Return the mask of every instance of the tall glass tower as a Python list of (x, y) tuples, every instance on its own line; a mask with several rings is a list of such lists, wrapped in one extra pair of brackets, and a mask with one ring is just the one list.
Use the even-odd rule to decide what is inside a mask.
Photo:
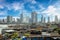
[(50, 23), (50, 17), (48, 15), (48, 23)]
[(7, 16), (7, 23), (12, 23), (12, 18), (13, 20), (12, 16)]
[(55, 16), (55, 23), (58, 23), (58, 18), (59, 17)]
[(23, 21), (23, 13), (21, 13), (20, 16), (20, 23), (24, 22)]
[(41, 23), (44, 23), (44, 19), (45, 20), (42, 14), (41, 17)]
[(37, 23), (37, 13), (36, 12), (32, 12), (31, 17), (32, 19), (32, 23)]

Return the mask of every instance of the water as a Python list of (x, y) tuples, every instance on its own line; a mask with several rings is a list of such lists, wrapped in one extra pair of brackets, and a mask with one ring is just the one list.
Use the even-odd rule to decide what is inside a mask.
[(51, 40), (51, 38), (49, 37), (43, 38), (45, 37), (33, 37), (29, 38), (24, 38), (21, 40)]
[(4, 25), (0, 24), (0, 35), (3, 28), (4, 29), (8, 28), (8, 25)]
[(30, 40), (44, 40), (44, 38), (42, 37), (34, 37), (30, 38)]

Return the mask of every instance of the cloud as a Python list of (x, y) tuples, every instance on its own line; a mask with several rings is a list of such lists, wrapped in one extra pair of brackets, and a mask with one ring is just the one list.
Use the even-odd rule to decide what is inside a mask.
[(54, 15), (58, 15), (60, 13), (57, 13), (57, 8), (56, 8), (53, 6), (49, 6), (47, 9), (42, 12), (43, 13), (47, 14), (49, 16)]
[(0, 0), (0, 3), (4, 1), (5, 0)]
[(24, 0), (24, 3), (29, 3), (34, 4), (38, 3), (34, 0)]
[(6, 6), (8, 10), (14, 9), (16, 12), (16, 10), (20, 10), (24, 9), (24, 3), (16, 2), (9, 4), (5, 4), (5, 8)]
[(11, 4), (9, 5), (10, 4), (5, 4), (5, 8), (6, 6), (7, 10), (11, 10), (12, 9), (12, 5)]
[(20, 4), (18, 3), (13, 3), (12, 6), (14, 10), (19, 10), (20, 8)]
[(43, 13), (45, 13), (50, 14), (55, 12), (56, 8), (53, 7), (55, 6), (49, 6), (47, 9), (42, 12)]
[(34, 11), (38, 12), (36, 13), (38, 14), (42, 14), (42, 11), (46, 9), (42, 4), (39, 4), (38, 8), (40, 9)]
[[(43, 15), (46, 14), (45, 16), (49, 16), (50, 18), (52, 18), (49, 20), (54, 21), (55, 20), (55, 16), (57, 16), (60, 21), (60, 9), (58, 7), (52, 6), (52, 5), (48, 6), (48, 8), (45, 10), (41, 12), (43, 13)], [(52, 20), (51, 19), (52, 19)]]
[(40, 11), (44, 10), (45, 8), (45, 6), (44, 8), (42, 4), (39, 4), (39, 8), (41, 8)]
[(30, 6), (30, 9), (35, 10), (35, 6)]
[(19, 13), (21, 14), (22, 12), (24, 17), (29, 16), (30, 18), (31, 14), (29, 11), (25, 10), (24, 10)]
[(2, 5), (0, 5), (0, 8), (3, 9), (5, 7)]
[(32, 4), (36, 4), (37, 2), (34, 0), (31, 1)]
[(60, 0), (58, 0), (54, 5), (55, 7), (60, 8)]
[(0, 17), (0, 19), (6, 19), (6, 17)]
[(0, 17), (2, 15), (7, 15), (7, 12), (5, 11), (1, 11), (0, 13)]
[(0, 12), (0, 15), (4, 15), (4, 12)]
[(23, 3), (19, 4), (21, 3), (13, 3), (12, 6), (14, 10), (24, 9), (22, 8), (24, 8), (24, 4)]

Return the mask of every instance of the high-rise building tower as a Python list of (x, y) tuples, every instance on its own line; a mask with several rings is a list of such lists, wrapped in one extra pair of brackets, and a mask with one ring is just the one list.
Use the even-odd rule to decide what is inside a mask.
[(43, 22), (45, 23), (45, 18), (44, 16)]
[(29, 16), (25, 16), (27, 17), (24, 17), (23, 23), (29, 23)]
[(45, 18), (42, 14), (41, 17), (41, 23), (45, 23)]
[(12, 21), (13, 17), (11, 16), (7, 16), (7, 23), (12, 23)]
[(58, 23), (58, 18), (59, 17), (55, 16), (55, 23)]
[(48, 15), (48, 23), (50, 23), (50, 17)]
[(32, 23), (37, 23), (37, 13), (36, 12), (32, 12), (31, 17), (32, 19)]
[(5, 22), (5, 19), (2, 19), (3, 23)]
[(29, 22), (31, 25), (32, 21), (31, 18), (29, 18)]
[(20, 23), (24, 22), (23, 21), (23, 13), (21, 13), (20, 16)]
[(41, 23), (43, 23), (44, 19), (43, 21), (44, 18), (42, 14), (41, 17)]

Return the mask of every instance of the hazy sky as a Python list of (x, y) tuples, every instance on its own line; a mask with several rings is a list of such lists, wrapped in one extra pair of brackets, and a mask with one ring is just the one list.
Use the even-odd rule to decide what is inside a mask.
[(51, 19), (56, 15), (57, 15), (59, 19), (60, 15), (60, 0), (0, 0), (0, 18), (3, 17), (7, 16), (8, 15), (16, 16), (16, 17), (20, 15), (20, 13), (22, 13), (23, 11), (25, 17), (26, 16), (30, 16), (31, 12), (36, 11), (37, 14), (40, 14), (37, 16), (40, 17), (39, 15), (41, 15), (41, 14), (45, 16), (46, 17), (50, 16), (51, 18)]

